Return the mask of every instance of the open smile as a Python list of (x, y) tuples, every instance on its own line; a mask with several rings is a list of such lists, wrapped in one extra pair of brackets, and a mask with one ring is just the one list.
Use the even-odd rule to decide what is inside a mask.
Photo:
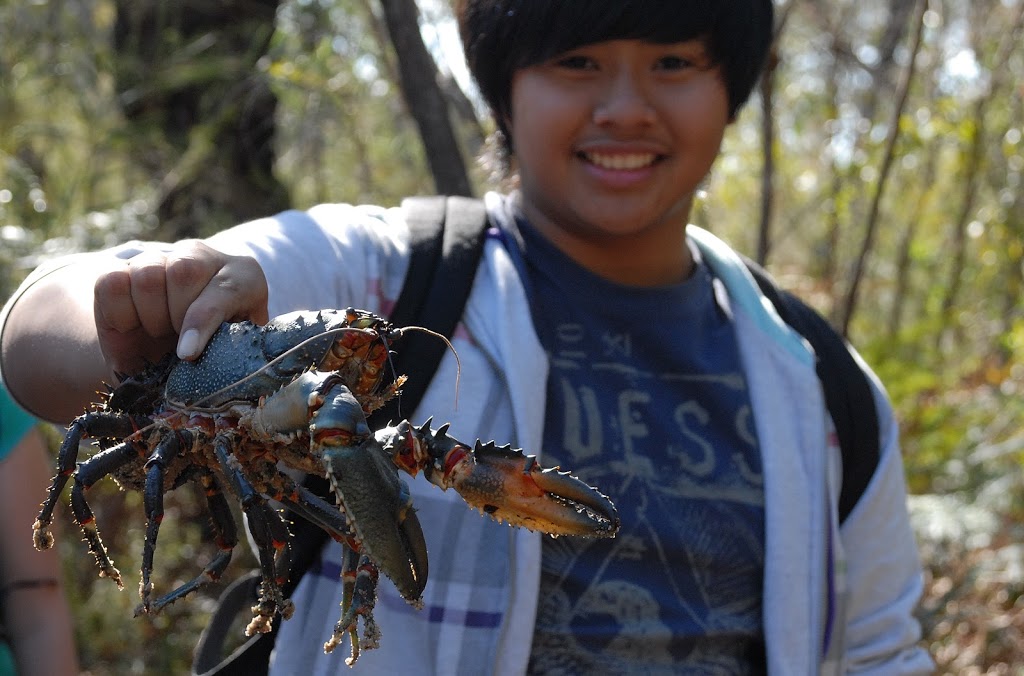
[(580, 152), (579, 156), (587, 162), (603, 169), (624, 171), (642, 169), (652, 166), (661, 159), (660, 155), (651, 152), (623, 153)]

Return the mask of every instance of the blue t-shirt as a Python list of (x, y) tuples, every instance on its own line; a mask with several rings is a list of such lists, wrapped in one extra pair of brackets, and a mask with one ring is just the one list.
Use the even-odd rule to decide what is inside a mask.
[(15, 403), (6, 389), (0, 385), (0, 462), (4, 459), (14, 447), (36, 423), (36, 419)]
[(655, 288), (634, 288), (611, 283), (580, 267), (522, 220), (519, 225), (526, 254), (513, 250), (530, 295), (538, 335), (550, 359), (543, 453), (545, 465), (561, 465), (611, 496), (623, 524), (616, 539), (544, 538), (540, 598), (530, 662), (530, 673), (681, 673), (758, 674), (766, 671), (761, 611), (764, 557), (764, 503), (762, 468), (747, 388), (733, 327), (716, 297), (715, 281), (702, 263), (684, 283)]

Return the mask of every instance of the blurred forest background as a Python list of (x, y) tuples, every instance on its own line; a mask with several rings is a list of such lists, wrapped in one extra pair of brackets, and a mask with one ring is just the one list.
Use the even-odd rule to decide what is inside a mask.
[[(886, 383), (901, 418), (912, 509), (929, 582), (919, 615), (941, 674), (1024, 674), (1024, 303), (1024, 0), (777, 0), (778, 37), (763, 84), (732, 129), (694, 218), (768, 266), (784, 284), (810, 300), (845, 331)], [(136, 238), (199, 237), (248, 218), (328, 200), (393, 204), (410, 193), (482, 193), (490, 178), (476, 160), (492, 125), (464, 74), (449, 5), (441, 0), (315, 0), (76, 0), (1, 0), (0, 21), (0, 296), (6, 299), (27, 272), (44, 258)], [(98, 577), (65, 509), (62, 548), (76, 616), (83, 668), (93, 674), (184, 674), (217, 592), (171, 607), (160, 617), (132, 619), (136, 596)], [(159, 547), (157, 585), (168, 588), (190, 577), (214, 553), (203, 537), (198, 497), (181, 492), (170, 500)], [(131, 579), (136, 572), (144, 533), (140, 500), (103, 481), (90, 494), (116, 561)], [(252, 564), (240, 546), (230, 576)]]

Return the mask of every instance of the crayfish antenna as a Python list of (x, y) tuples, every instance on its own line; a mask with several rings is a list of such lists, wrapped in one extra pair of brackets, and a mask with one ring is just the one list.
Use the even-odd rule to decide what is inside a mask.
[(438, 338), (444, 342), (447, 347), (455, 357), (457, 369), (456, 373), (455, 396), (454, 406), (457, 411), (458, 405), (458, 396), (460, 387), (461, 375), (461, 360), (451, 341), (444, 335), (440, 333), (424, 327), (416, 326), (409, 326), (402, 329), (404, 331), (408, 330), (415, 331), (419, 331)]

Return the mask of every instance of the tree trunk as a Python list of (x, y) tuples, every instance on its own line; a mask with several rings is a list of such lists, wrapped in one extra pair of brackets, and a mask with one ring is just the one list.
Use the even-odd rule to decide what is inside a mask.
[(458, 195), (472, 195), (472, 190), (467, 171), (449, 115), (448, 104), (439, 82), (438, 70), (422, 39), (418, 20), (419, 12), (414, 0), (381, 0), (385, 21), (399, 63), (400, 85), (403, 96), (416, 123), (423, 142), (427, 161), (439, 194)]
[[(840, 203), (843, 193), (843, 173), (832, 150), (828, 153), (830, 174), (827, 218), (828, 226), (824, 253), (820, 273), (826, 284), (833, 300), (831, 313), (834, 320), (836, 303), (834, 302), (839, 274), (839, 245), (843, 222), (840, 216)], [(839, 100), (838, 75), (840, 68), (840, 58), (834, 38), (830, 54), (831, 59), (826, 79), (828, 95), (827, 101), (828, 109), (826, 118), (834, 123), (839, 119)], [(827, 137), (828, 143), (833, 143), (838, 132), (838, 124), (834, 124), (834, 129)]]
[(761, 120), (762, 134), (762, 152), (763, 162), (761, 188), (761, 215), (756, 260), (762, 266), (766, 264), (771, 245), (772, 236), (771, 229), (774, 207), (775, 149), (775, 137), (774, 102), (775, 72), (778, 62), (778, 54), (774, 44), (768, 56), (768, 63), (763, 74), (760, 87), (762, 114)]
[(274, 29), (278, 0), (187, 0), (173, 4), (155, 0), (116, 0), (117, 16), (114, 31), (116, 85), (122, 110), (129, 125), (129, 140), (138, 150), (133, 157), (158, 185), (155, 202), (160, 238), (171, 239), (204, 235), (239, 222), (280, 211), (290, 205), (286, 190), (273, 174), (276, 97), (255, 65), (264, 53)]
[(762, 265), (766, 264), (772, 242), (772, 222), (774, 213), (775, 181), (775, 127), (774, 94), (776, 81), (775, 76), (779, 61), (778, 43), (794, 5), (791, 1), (780, 9), (773, 31), (773, 37), (760, 85), (762, 113), (762, 147), (763, 165), (762, 176), (761, 217), (756, 261)]
[(933, 193), (931, 188), (935, 180), (940, 149), (936, 148), (929, 154), (921, 183), (922, 190), (899, 241), (897, 249), (896, 277), (892, 303), (889, 314), (887, 333), (890, 340), (895, 342), (902, 328), (905, 310), (910, 297), (910, 276), (912, 265), (912, 250), (920, 225), (920, 216), (929, 212)]

